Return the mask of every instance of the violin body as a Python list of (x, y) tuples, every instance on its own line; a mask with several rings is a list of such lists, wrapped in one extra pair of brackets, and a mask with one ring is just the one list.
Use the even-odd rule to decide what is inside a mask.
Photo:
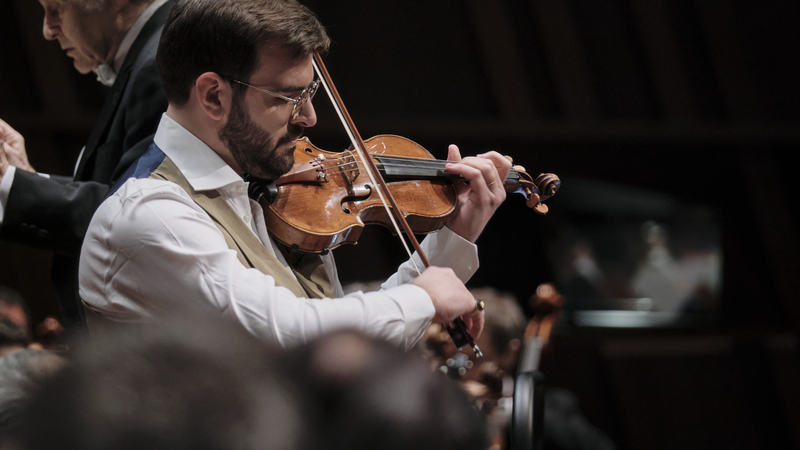
[[(374, 184), (354, 151), (332, 152), (319, 149), (306, 138), (299, 139), (295, 151), (295, 166), (290, 172), (275, 181), (278, 192), (272, 204), (264, 204), (266, 226), (274, 238), (288, 246), (307, 253), (320, 253), (347, 243), (355, 244), (367, 224), (380, 224), (391, 229), (391, 220)], [(441, 229), (450, 215), (455, 211), (456, 195), (451, 178), (441, 167), (428, 175), (408, 174), (406, 169), (419, 161), (436, 161), (429, 152), (411, 140), (395, 135), (379, 135), (364, 141), (368, 154), (375, 160), (385, 178), (387, 186), (408, 223), (416, 234), (425, 234)]]
[[(295, 251), (311, 253), (322, 253), (346, 243), (356, 243), (365, 225), (371, 223), (388, 225), (390, 218), (393, 230), (406, 235), (424, 267), (431, 266), (414, 234), (439, 230), (456, 208), (456, 188), (452, 181), (461, 177), (446, 170), (447, 161), (436, 161), (424, 148), (405, 138), (389, 135), (377, 136), (366, 141), (362, 139), (343, 103), (319, 54), (314, 53), (312, 64), (347, 132), (354, 149), (339, 153), (326, 152), (315, 147), (306, 139), (299, 140), (295, 150), (295, 165), (291, 171), (267, 186), (255, 181), (249, 185), (250, 194), (259, 200), (265, 212), (265, 221), (272, 237)], [(506, 191), (522, 193), (527, 199), (526, 204), (541, 214), (547, 213), (547, 207), (541, 203), (554, 194), (560, 186), (560, 180), (554, 174), (541, 174), (535, 181), (519, 166), (513, 166), (505, 180), (495, 180), (501, 182)], [(482, 356), (463, 320), (457, 317), (447, 329), (457, 349), (469, 345), (478, 357)], [(406, 246), (410, 258), (412, 251)]]

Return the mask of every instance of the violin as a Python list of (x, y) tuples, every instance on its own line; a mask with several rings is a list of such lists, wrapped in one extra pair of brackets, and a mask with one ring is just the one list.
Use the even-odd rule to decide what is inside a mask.
[[(379, 136), (370, 140), (370, 151), (355, 126), (319, 54), (314, 53), (312, 62), (321, 84), (327, 93), (350, 139), (353, 150), (339, 154), (324, 151), (312, 146), (307, 139), (299, 142), (295, 151), (296, 165), (291, 171), (257, 194), (265, 212), (265, 222), (272, 236), (295, 251), (321, 253), (347, 242), (355, 243), (366, 223), (390, 223), (399, 236), (405, 234), (425, 268), (431, 265), (414, 234), (433, 231), (442, 227), (448, 216), (455, 211), (456, 197), (452, 179), (443, 168), (447, 162), (437, 161), (423, 148), (409, 140), (395, 136)], [(548, 208), (540, 203), (543, 199), (555, 194), (561, 184), (557, 177), (550, 174), (538, 177), (535, 184), (523, 170), (514, 170), (515, 178), (510, 177), (503, 183), (522, 190), (528, 198), (528, 204), (543, 214)], [(456, 318), (451, 326), (446, 327), (457, 348), (469, 345), (477, 356), (483, 355), (469, 334), (463, 320)], [(407, 166), (426, 171), (426, 176), (408, 176)], [(405, 240), (400, 239), (411, 258), (412, 253)], [(383, 212), (373, 206), (375, 199), (381, 203)], [(345, 217), (350, 219), (351, 225), (343, 225)], [(411, 259), (418, 273), (423, 270)], [(406, 209), (415, 203), (419, 208)], [(409, 221), (418, 227), (415, 232)], [(479, 300), (478, 311), (482, 304)]]
[[(335, 152), (319, 149), (304, 137), (298, 141), (295, 151), (295, 166), (288, 173), (276, 180), (264, 209), (266, 224), (273, 238), (298, 251), (309, 253), (323, 253), (344, 244), (356, 244), (366, 224), (379, 224), (391, 229), (390, 211), (385, 208), (376, 192), (378, 187), (373, 184), (354, 150)], [(412, 140), (394, 135), (379, 135), (364, 141), (365, 146), (409, 226), (415, 234), (427, 234), (441, 229), (455, 209), (456, 201), (454, 182), (461, 177), (446, 171), (445, 166), (449, 161), (437, 160), (424, 148)], [(545, 215), (549, 209), (542, 202), (554, 195), (560, 186), (560, 179), (555, 174), (541, 174), (534, 181), (522, 166), (513, 166), (503, 185), (508, 193), (518, 192), (526, 197), (528, 206)]]

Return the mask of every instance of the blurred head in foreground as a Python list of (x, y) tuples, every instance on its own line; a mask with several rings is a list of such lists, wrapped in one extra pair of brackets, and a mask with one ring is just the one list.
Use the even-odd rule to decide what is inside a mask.
[(75, 355), (71, 364), (48, 381), (29, 406), (16, 449), (31, 450), (60, 448), (91, 450), (226, 449), (302, 449), (302, 436), (295, 395), (283, 376), (275, 372), (270, 351), (241, 329), (231, 324), (197, 318), (191, 322), (179, 321), (164, 327), (129, 328), (100, 338), (96, 336)]
[(481, 450), (488, 448), (485, 420), (462, 389), (441, 373), (432, 372), (428, 364), (416, 353), (406, 353), (387, 343), (367, 338), (356, 332), (341, 331), (321, 338), (286, 355), (286, 367), (295, 374), (303, 388), (315, 402), (315, 427), (318, 431), (319, 445), (325, 448), (354, 450), (367, 449), (398, 450), (402, 449)]
[(36, 349), (23, 349), (0, 357), (0, 449), (5, 449), (10, 439), (16, 432), (22, 420), (21, 416), (25, 405), (30, 397), (42, 382), (62, 368), (66, 363), (65, 359), (49, 351)]

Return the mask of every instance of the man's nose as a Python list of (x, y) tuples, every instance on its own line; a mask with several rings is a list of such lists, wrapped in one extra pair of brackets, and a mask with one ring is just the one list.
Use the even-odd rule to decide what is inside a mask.
[(44, 17), (43, 24), (43, 29), (42, 31), (43, 35), (46, 40), (53, 40), (57, 38), (61, 33), (59, 21), (50, 14), (46, 12)]
[(303, 106), (296, 118), (290, 120), (290, 123), (304, 126), (305, 127), (313, 127), (317, 121), (317, 117), (313, 105), (312, 100), (308, 100)]

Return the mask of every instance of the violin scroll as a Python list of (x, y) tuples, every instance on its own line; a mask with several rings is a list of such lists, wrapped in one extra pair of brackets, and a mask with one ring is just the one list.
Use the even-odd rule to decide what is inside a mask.
[(519, 177), (511, 182), (511, 186), (506, 185), (507, 191), (515, 190), (526, 196), (526, 205), (540, 214), (545, 215), (550, 209), (542, 203), (557, 193), (560, 187), (561, 181), (557, 175), (550, 173), (544, 173), (539, 175), (535, 180), (527, 173), (525, 168), (516, 164), (512, 169)]

